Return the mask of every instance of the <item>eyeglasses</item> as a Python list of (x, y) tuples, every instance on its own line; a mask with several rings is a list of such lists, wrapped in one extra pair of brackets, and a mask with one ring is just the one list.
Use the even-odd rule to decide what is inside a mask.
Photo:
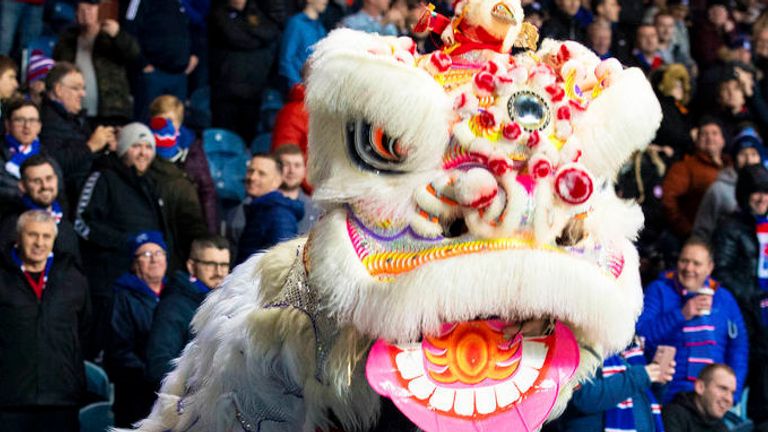
[(194, 259), (191, 260), (197, 263), (203, 267), (208, 269), (212, 269), (217, 268), (221, 270), (228, 271), (230, 266), (230, 262), (222, 262), (204, 261), (192, 258)]
[(61, 85), (66, 88), (76, 92), (84, 92), (86, 91), (86, 87), (83, 85), (70, 85), (64, 84), (62, 83)]
[(35, 125), (40, 123), (42, 121), (38, 118), (31, 118), (15, 117), (11, 117), (11, 122), (16, 125)]
[(136, 254), (135, 257), (136, 258), (140, 260), (149, 261), (153, 257), (156, 259), (158, 259), (166, 256), (166, 252), (164, 250), (160, 249), (161, 250), (151, 251), (146, 251), (142, 253)]

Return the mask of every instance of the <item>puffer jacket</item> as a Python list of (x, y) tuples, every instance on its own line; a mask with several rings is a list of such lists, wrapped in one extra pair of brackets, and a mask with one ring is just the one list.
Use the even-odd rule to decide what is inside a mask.
[[(133, 114), (133, 100), (131, 96), (128, 78), (127, 69), (130, 64), (138, 59), (140, 52), (139, 44), (134, 37), (121, 29), (114, 38), (102, 32), (97, 35), (93, 47), (92, 59), (98, 87), (98, 116), (103, 117), (120, 117), (129, 120)], [(77, 40), (80, 32), (77, 26), (64, 31), (53, 51), (53, 58), (57, 61), (75, 62), (77, 51)]]
[(297, 235), (298, 229), (298, 221), (304, 217), (304, 207), (302, 202), (288, 198), (278, 191), (274, 191), (254, 199), (248, 204), (244, 206), (245, 219), (246, 223), (238, 244), (237, 263), (245, 261), (251, 254), (268, 249), (281, 241), (287, 240)]
[(759, 252), (759, 246), (755, 231), (756, 227), (754, 217), (747, 213), (739, 211), (722, 219), (718, 227), (714, 230), (712, 243), (714, 254), (715, 269), (714, 274), (717, 279), (732, 292), (740, 304), (745, 304), (754, 292), (758, 291), (757, 269)]

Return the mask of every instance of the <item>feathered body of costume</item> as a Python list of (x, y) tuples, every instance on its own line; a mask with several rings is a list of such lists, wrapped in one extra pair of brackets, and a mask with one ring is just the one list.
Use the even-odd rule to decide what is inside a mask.
[[(603, 61), (578, 43), (545, 40), (540, 49), (513, 55), (482, 47), (458, 53), (454, 45), (427, 56), (417, 55), (413, 41), (337, 29), (316, 46), (308, 83), (307, 106), (310, 116), (310, 179), (316, 188), (314, 198), (328, 210), (308, 237), (284, 243), (241, 264), (207, 299), (192, 322), (196, 335), (164, 382), (153, 413), (139, 425), (142, 431), (365, 431), (377, 424), (382, 394), (419, 427), (428, 431), (535, 430), (562, 411), (575, 385), (591, 373), (604, 356), (622, 349), (631, 339), (642, 302), (637, 254), (631, 242), (643, 222), (639, 206), (616, 198), (610, 180), (627, 157), (647, 144), (661, 120), (658, 102), (640, 69), (625, 69), (615, 60)], [(506, 49), (523, 34), (520, 4), (474, 0), (463, 5), (462, 19), (503, 37), (497, 38)], [(527, 30), (522, 45), (529, 45), (531, 33)], [(487, 29), (502, 21), (503, 31)]]

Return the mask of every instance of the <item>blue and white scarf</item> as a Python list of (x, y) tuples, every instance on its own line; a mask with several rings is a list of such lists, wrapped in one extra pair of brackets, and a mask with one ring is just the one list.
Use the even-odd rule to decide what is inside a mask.
[[(686, 379), (690, 382), (695, 382), (700, 373), (706, 366), (715, 362), (712, 357), (713, 347), (717, 345), (716, 334), (717, 329), (714, 321), (710, 315), (699, 315), (685, 322), (682, 329), (685, 347), (688, 348), (688, 358), (686, 364), (677, 364), (678, 369), (683, 368), (687, 368)], [(698, 295), (696, 292), (690, 292), (685, 289), (679, 284), (676, 272), (668, 272), (668, 277), (673, 278), (677, 292), (681, 297), (681, 304), (685, 304), (689, 299)], [(702, 286), (707, 287), (716, 292), (720, 285), (708, 276)]]
[(5, 163), (5, 170), (16, 178), (20, 179), (20, 168), (22, 163), (28, 158), (40, 152), (40, 143), (38, 139), (35, 139), (30, 145), (24, 146), (10, 134), (5, 134), (5, 142), (9, 149), (12, 157)]
[(63, 216), (63, 212), (58, 200), (54, 200), (49, 208), (44, 207), (37, 204), (33, 201), (29, 195), (26, 194), (22, 196), (22, 202), (27, 209), (32, 210), (44, 210), (50, 213), (56, 220), (57, 224), (60, 223)]
[[(604, 378), (619, 373), (625, 373), (629, 366), (643, 366), (646, 364), (642, 348), (638, 345), (634, 343), (624, 351), (616, 355), (606, 358), (603, 363), (602, 373)], [(636, 431), (635, 419), (633, 412), (633, 401), (631, 397), (617, 404), (615, 408), (605, 411), (604, 418), (606, 432), (629, 432)], [(650, 389), (646, 389), (646, 393), (651, 406), (651, 410), (656, 432), (664, 432), (661, 416), (661, 405), (657, 402)]]

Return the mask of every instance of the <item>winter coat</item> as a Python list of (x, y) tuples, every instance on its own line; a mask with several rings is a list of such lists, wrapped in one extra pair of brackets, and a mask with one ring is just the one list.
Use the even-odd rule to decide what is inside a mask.
[(668, 146), (674, 149), (675, 153), (675, 157), (679, 158), (687, 152), (693, 149), (694, 144), (690, 133), (692, 126), (690, 117), (684, 107), (679, 106), (673, 97), (659, 94), (658, 97), (663, 115), (661, 124), (656, 132), (656, 136), (652, 142), (660, 146)]
[(278, 191), (274, 191), (254, 199), (244, 209), (246, 224), (239, 241), (237, 259), (239, 263), (244, 261), (253, 253), (267, 249), (282, 241), (289, 239), (297, 235), (297, 225), (304, 215), (303, 202), (286, 197)]
[[(93, 46), (92, 60), (97, 82), (98, 94), (98, 116), (103, 117), (119, 117), (127, 119), (133, 118), (133, 103), (128, 80), (127, 68), (138, 59), (140, 52), (139, 44), (134, 37), (121, 29), (114, 38), (101, 31), (96, 37)], [(53, 52), (53, 58), (57, 61), (67, 61), (72, 63), (76, 61), (78, 37), (80, 32), (78, 27), (72, 27), (63, 32)]]
[(152, 178), (148, 175), (139, 176), (133, 168), (126, 167), (117, 157), (113, 156), (104, 160), (104, 166), (90, 176), (84, 187), (77, 207), (75, 229), (79, 236), (86, 241), (82, 243), (81, 253), (94, 294), (111, 297), (112, 293), (111, 285), (118, 276), (129, 270), (132, 260), (129, 248), (130, 241), (140, 232), (150, 230), (157, 230), (162, 232), (172, 254), (173, 248), (173, 239), (169, 234), (165, 212), (165, 207)]
[(550, 38), (558, 40), (571, 40), (586, 44), (587, 40), (585, 30), (575, 18), (568, 15), (555, 6), (550, 18), (543, 23), (540, 32), (540, 39)]
[(147, 415), (155, 398), (153, 384), (145, 378), (147, 340), (151, 329), (153, 314), (159, 298), (145, 283), (132, 273), (125, 273), (114, 282), (114, 301), (110, 329), (111, 338), (105, 353), (105, 365), (109, 374), (115, 385), (115, 425), (125, 427)]
[(85, 389), (85, 376), (81, 344), (88, 326), (90, 306), (86, 279), (71, 257), (64, 254), (55, 255), (40, 302), (20, 269), (10, 258), (10, 248), (5, 248), (0, 259), (0, 382), (3, 390), (0, 394), (0, 407), (57, 406), (78, 406)]
[(747, 404), (747, 415), (757, 425), (762, 426), (761, 431), (768, 425), (768, 369), (766, 365), (768, 361), (768, 309), (764, 306), (768, 305), (768, 292), (762, 291), (753, 294), (746, 303), (742, 305), (742, 310), (747, 327), (750, 333), (750, 362), (749, 373), (746, 385), (750, 388)]
[[(687, 322), (682, 313), (684, 304), (683, 298), (676, 289), (674, 275), (667, 272), (645, 288), (644, 307), (636, 326), (637, 333), (646, 338), (645, 357), (652, 357), (659, 345), (670, 345), (676, 347), (675, 361), (676, 365), (674, 377), (665, 387), (661, 403), (669, 402), (676, 393), (693, 390), (693, 382), (689, 380), (689, 359), (691, 348), (687, 346), (684, 332), (694, 330), (686, 327)], [(738, 385), (735, 400), (739, 398), (746, 378), (748, 363), (748, 336), (742, 316), (736, 301), (730, 292), (722, 287), (717, 287), (713, 299), (711, 313), (708, 318), (709, 323), (715, 327), (711, 335), (715, 343), (708, 351), (710, 358), (718, 363), (726, 363), (735, 371)]]
[[(193, 135), (189, 137), (191, 142), (188, 148), (187, 154), (183, 161), (179, 162), (184, 171), (195, 186), (209, 234), (214, 234), (218, 233), (220, 220), (218, 208), (218, 200), (214, 183), (211, 176), (208, 161), (203, 148), (201, 138)], [(194, 134), (182, 126), (180, 140), (184, 137), (185, 133)]]
[(203, 291), (191, 281), (188, 273), (180, 271), (175, 273), (171, 281), (163, 291), (160, 301), (155, 310), (146, 350), (147, 361), (146, 374), (151, 381), (159, 383), (166, 374), (172, 370), (171, 361), (179, 356), (186, 345), (192, 338), (190, 324), (197, 309), (206, 297), (209, 291)]
[(759, 247), (756, 235), (756, 227), (754, 217), (748, 213), (736, 212), (721, 220), (713, 235), (713, 245), (715, 268), (714, 273), (717, 279), (731, 291), (741, 304), (746, 304), (753, 294), (759, 290), (757, 276), (757, 271), (759, 252)]
[(315, 44), (326, 36), (326, 31), (320, 19), (312, 19), (302, 12), (291, 17), (288, 21), (281, 40), (278, 59), (278, 73), (285, 82), (286, 88), (291, 89), (302, 82), (301, 72), (304, 65), (310, 55)]
[(288, 98), (288, 100), (278, 113), (275, 121), (275, 125), (272, 134), (271, 150), (273, 151), (282, 145), (289, 144), (293, 144), (300, 147), (306, 161), (307, 160), (308, 142), (308, 114), (305, 108), (304, 97), (305, 99), (305, 88), (303, 84), (298, 84), (291, 88)]
[(276, 24), (264, 15), (254, 3), (249, 3), (244, 11), (237, 11), (224, 4), (214, 8), (211, 12), (209, 25), (210, 61), (212, 96), (220, 98), (254, 99), (259, 97), (266, 83), (270, 68), (275, 56), (276, 47), (275, 42), (280, 34)]
[(87, 143), (90, 138), (92, 131), (86, 120), (84, 111), (76, 115), (67, 112), (61, 104), (50, 99), (46, 95), (43, 99), (41, 110), (42, 129), (39, 138), (43, 149), (59, 163), (65, 176), (66, 193), (71, 203), (75, 202), (90, 172), (97, 155), (92, 153)]
[(141, 54), (139, 63), (142, 68), (151, 64), (157, 70), (171, 74), (182, 74), (186, 69), (193, 51), (189, 21), (182, 3), (178, 0), (141, 0), (138, 4), (134, 17), (126, 22), (126, 29), (138, 39)]
[(705, 193), (716, 179), (720, 170), (723, 166), (714, 162), (709, 156), (700, 152), (693, 155), (685, 155), (683, 159), (671, 165), (663, 182), (663, 187), (662, 203), (667, 220), (674, 233), (681, 237), (688, 237), (692, 230), (698, 208)]
[(593, 378), (582, 383), (580, 388), (574, 392), (563, 416), (559, 421), (560, 426), (560, 432), (603, 432), (605, 428), (605, 411), (616, 408), (619, 403), (631, 397), (633, 403), (632, 410), (635, 422), (635, 431), (653, 431), (655, 427), (651, 411), (651, 403), (647, 394), (651, 382), (644, 366), (640, 365), (629, 365), (624, 362), (627, 367), (626, 371), (603, 378), (601, 367), (596, 371)]
[(174, 242), (174, 248), (169, 255), (168, 267), (171, 271), (182, 268), (188, 257), (191, 244), (194, 239), (208, 234), (208, 230), (204, 220), (197, 193), (194, 186), (185, 173), (170, 162), (161, 158), (155, 158), (147, 174), (156, 186), (156, 190), (163, 203), (170, 237)]
[(11, 155), (10, 151), (6, 145), (0, 143), (0, 208), (0, 216), (4, 214), (7, 206), (21, 197), (21, 193), (18, 187), (19, 179), (6, 171), (5, 164), (11, 159)]
[[(693, 230), (693, 234), (703, 239), (710, 240), (718, 227), (718, 223), (725, 217), (738, 209), (738, 205), (736, 201), (735, 192), (737, 177), (736, 171), (732, 167), (728, 167), (721, 170), (716, 180), (709, 188), (704, 195), (698, 209), (694, 223)], [(735, 294), (738, 291), (732, 283), (727, 282), (721, 278), (717, 280), (722, 280)]]
[(679, 394), (670, 404), (664, 406), (662, 414), (665, 430), (672, 432), (727, 432), (728, 429), (722, 419), (710, 419), (701, 414), (695, 404), (693, 391)]

